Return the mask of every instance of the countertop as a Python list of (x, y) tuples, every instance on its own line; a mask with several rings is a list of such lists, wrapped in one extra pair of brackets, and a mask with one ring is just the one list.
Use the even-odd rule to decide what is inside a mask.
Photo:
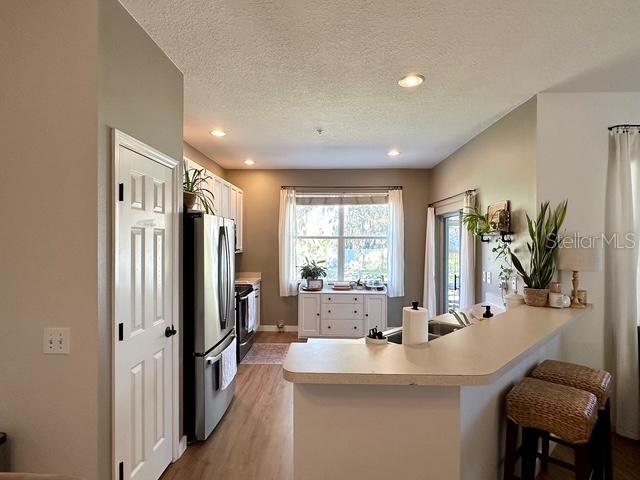
[(332, 342), (292, 343), (283, 366), (284, 378), (293, 383), (326, 384), (423, 385), (461, 386), (466, 385), (484, 385), (492, 382), (530, 351), (548, 341), (572, 321), (590, 310), (591, 306), (584, 309), (558, 309), (534, 307), (523, 305), (489, 319), (459, 330), (420, 346), (406, 346), (393, 344), (379, 345), (364, 344), (364, 339), (348, 342)]
[(250, 284), (253, 285), (257, 283), (261, 282), (261, 272), (236, 272), (236, 278), (235, 282), (238, 283)]
[(299, 294), (326, 294), (345, 295), (343, 294), (352, 295), (359, 295), (363, 294), (370, 295), (386, 295), (387, 293), (386, 287), (382, 290), (376, 290), (372, 289), (368, 290), (364, 289), (337, 290), (335, 290), (330, 286), (325, 284), (324, 289), (315, 291), (310, 291), (304, 290), (300, 285), (299, 290)]

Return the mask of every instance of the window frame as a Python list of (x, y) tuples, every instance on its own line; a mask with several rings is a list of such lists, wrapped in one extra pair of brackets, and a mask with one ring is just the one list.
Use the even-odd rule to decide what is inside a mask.
[[(327, 278), (328, 283), (339, 281), (348, 281), (344, 279), (345, 259), (345, 240), (385, 240), (387, 251), (387, 262), (386, 271), (384, 275), (385, 281), (388, 281), (389, 271), (388, 261), (389, 249), (389, 238), (390, 232), (383, 236), (375, 236), (371, 235), (365, 236), (346, 236), (344, 227), (345, 225), (345, 209), (348, 205), (341, 204), (336, 206), (338, 207), (338, 236), (318, 236), (298, 235), (296, 220), (295, 244), (297, 250), (297, 240), (300, 239), (306, 240), (326, 239), (338, 241), (338, 279), (333, 279)], [(389, 202), (383, 204), (380, 203), (376, 205), (384, 205), (389, 209)]]

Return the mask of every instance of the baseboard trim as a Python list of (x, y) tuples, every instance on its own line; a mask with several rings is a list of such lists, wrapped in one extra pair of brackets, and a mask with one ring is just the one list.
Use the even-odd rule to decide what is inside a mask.
[(259, 331), (270, 332), (276, 332), (280, 331), (289, 332), (297, 332), (298, 330), (298, 326), (296, 325), (285, 325), (283, 329), (279, 329), (277, 325), (262, 325), (259, 327)]
[(177, 461), (185, 452), (187, 448), (187, 438), (186, 436), (182, 436), (179, 442), (178, 449), (178, 457), (173, 461)]

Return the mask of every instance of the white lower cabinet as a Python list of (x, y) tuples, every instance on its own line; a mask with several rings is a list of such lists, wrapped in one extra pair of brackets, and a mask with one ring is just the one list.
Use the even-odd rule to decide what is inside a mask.
[(368, 295), (365, 300), (364, 309), (365, 326), (368, 331), (376, 326), (378, 330), (385, 330), (387, 327), (387, 295)]
[(385, 330), (387, 321), (387, 299), (386, 292), (371, 292), (365, 291), (334, 292), (329, 289), (322, 292), (313, 293), (300, 291), (298, 298), (298, 334), (300, 338), (313, 337), (344, 337), (359, 338), (365, 336), (371, 328), (376, 327), (380, 330)]
[(316, 294), (300, 294), (298, 297), (298, 333), (299, 337), (307, 337), (318, 336), (320, 333), (320, 296)]

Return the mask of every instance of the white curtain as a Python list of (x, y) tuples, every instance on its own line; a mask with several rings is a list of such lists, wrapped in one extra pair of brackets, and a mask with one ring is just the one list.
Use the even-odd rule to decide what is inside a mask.
[[(466, 308), (471, 306), (476, 303), (475, 298), (475, 249), (476, 243), (474, 235), (461, 224), (460, 265), (460, 308)], [(470, 212), (475, 207), (476, 201), (476, 194), (473, 192), (466, 192), (464, 196), (463, 211), (463, 215)]]
[(423, 306), (427, 308), (430, 319), (437, 314), (436, 295), (436, 267), (435, 234), (435, 208), (429, 207), (427, 211), (426, 239), (425, 252), (425, 265), (424, 276), (423, 299)]
[(279, 284), (280, 296), (292, 296), (297, 294), (297, 276), (295, 247), (296, 235), (296, 218), (295, 214), (296, 200), (296, 194), (295, 189), (281, 189), (280, 194), (279, 225)]
[(640, 179), (640, 131), (636, 128), (618, 128), (611, 132), (609, 146), (609, 160), (607, 176), (606, 219), (606, 230), (608, 235), (616, 234), (623, 246), (617, 249), (613, 242), (606, 247), (605, 277), (605, 321), (611, 337), (610, 351), (607, 355), (614, 378), (613, 404), (614, 424), (617, 433), (630, 438), (640, 439), (640, 380), (638, 344), (639, 304), (639, 285), (638, 244), (632, 246), (625, 243), (626, 235), (631, 235), (636, 243), (639, 239)]
[(388, 262), (389, 279), (387, 283), (388, 297), (397, 297), (404, 296), (404, 220), (402, 190), (400, 189), (389, 190), (388, 196), (390, 215), (389, 249)]

